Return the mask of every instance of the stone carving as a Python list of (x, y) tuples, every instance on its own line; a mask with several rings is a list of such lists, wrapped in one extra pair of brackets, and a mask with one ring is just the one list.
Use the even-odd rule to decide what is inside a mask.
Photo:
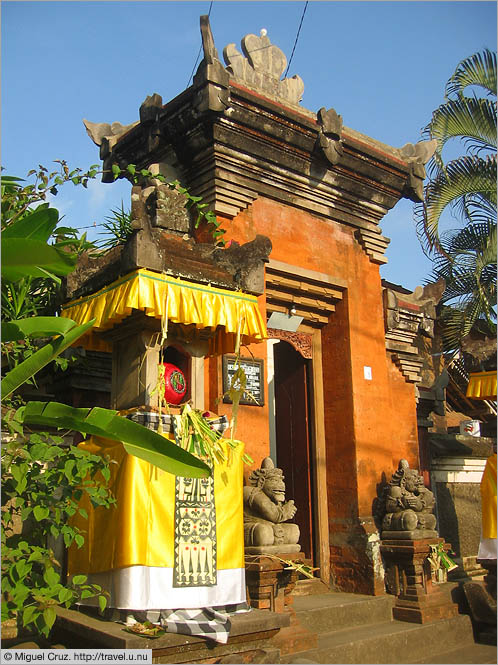
[(285, 501), (285, 484), (282, 470), (274, 467), (273, 461), (268, 457), (261, 462), (261, 468), (252, 472), (249, 477), (250, 486), (244, 487), (244, 540), (246, 552), (256, 554), (278, 552), (283, 553), (296, 552), (300, 550), (298, 543), (300, 533), (297, 525), (289, 522), (294, 516), (297, 510), (293, 500)]
[(407, 163), (414, 163), (425, 165), (433, 155), (437, 146), (437, 140), (435, 139), (428, 141), (421, 141), (416, 144), (408, 143), (399, 149), (400, 154)]
[(343, 154), (343, 147), (341, 142), (342, 128), (342, 116), (338, 115), (333, 108), (327, 110), (323, 107), (317, 112), (317, 119), (320, 126), (320, 132), (318, 138), (318, 143), (325, 156), (329, 163), (333, 165), (337, 164)]
[(246, 35), (241, 42), (241, 46), (244, 56), (239, 52), (234, 43), (228, 44), (223, 51), (224, 58), (228, 71), (237, 79), (254, 88), (297, 105), (301, 99), (304, 88), (304, 83), (298, 75), (280, 80), (287, 66), (287, 59), (281, 49), (271, 43), (264, 28), (262, 29), (259, 37), (253, 34)]
[(143, 188), (136, 185), (132, 187), (132, 225), (134, 229), (144, 229), (148, 219), (153, 227), (155, 227), (175, 232), (182, 235), (191, 231), (191, 221), (188, 211), (185, 207), (185, 196), (176, 190), (165, 184), (155, 184), (160, 182), (155, 179), (154, 184)]
[(435, 503), (434, 494), (424, 486), (422, 477), (416, 469), (410, 469), (406, 459), (401, 459), (397, 469), (394, 473), (386, 489), (385, 498), (385, 513), (382, 523), (382, 539), (414, 539), (437, 537), (436, 526), (436, 516), (432, 513)]
[(398, 150), (400, 157), (409, 165), (410, 169), (409, 177), (405, 189), (405, 196), (410, 199), (416, 202), (423, 200), (423, 182), (425, 178), (425, 165), (433, 155), (437, 146), (437, 139), (429, 141), (422, 141), (415, 144), (408, 143)]
[(138, 121), (125, 126), (118, 122), (113, 122), (112, 124), (106, 123), (94, 123), (87, 120), (83, 119), (84, 124), (88, 135), (97, 146), (101, 146), (103, 138), (108, 138), (113, 137), (118, 138), (124, 134), (133, 127), (138, 124)]

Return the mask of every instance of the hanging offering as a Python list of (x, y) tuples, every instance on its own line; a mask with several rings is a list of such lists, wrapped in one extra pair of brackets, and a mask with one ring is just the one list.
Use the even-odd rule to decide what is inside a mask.
[(172, 404), (180, 404), (186, 395), (187, 389), (187, 385), (185, 377), (182, 371), (176, 366), (170, 363), (163, 363), (164, 369), (164, 397), (167, 403)]

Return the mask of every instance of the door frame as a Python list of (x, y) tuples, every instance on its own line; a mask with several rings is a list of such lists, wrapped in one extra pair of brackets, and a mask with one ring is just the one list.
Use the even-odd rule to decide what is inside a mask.
[[(314, 532), (314, 553), (319, 577), (325, 584), (330, 585), (330, 557), (327, 488), (326, 453), (324, 414), (321, 331), (317, 330), (294, 333), (268, 329), (268, 381), (274, 380), (273, 359), (273, 348), (274, 340), (284, 341), (289, 343), (306, 359), (310, 360), (309, 370), (311, 375), (309, 382), (309, 416), (311, 421), (310, 432), (310, 456), (313, 460), (311, 478), (315, 497), (312, 513)], [(269, 390), (269, 407), (274, 409), (274, 393), (273, 400)], [(299, 340), (305, 344), (295, 343)], [(272, 416), (270, 413), (270, 428)]]

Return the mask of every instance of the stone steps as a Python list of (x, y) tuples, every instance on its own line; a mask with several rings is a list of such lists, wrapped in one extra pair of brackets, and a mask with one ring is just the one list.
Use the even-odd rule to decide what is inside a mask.
[(422, 624), (416, 624), (392, 619), (393, 596), (374, 597), (331, 592), (319, 595), (295, 597), (293, 605), (296, 618), (303, 627), (318, 633), (318, 642), (316, 648), (282, 657), (280, 663), (340, 663), (344, 664), (383, 663), (496, 663), (496, 647), (475, 644), (470, 617), (461, 614), (451, 618)]
[(392, 620), (392, 608), (394, 604), (394, 597), (389, 595), (383, 596), (373, 596), (336, 592), (330, 592), (325, 594), (294, 597), (293, 602), (293, 608), (301, 624), (306, 628), (320, 634), (345, 628)]
[(440, 653), (423, 660), (415, 661), (419, 663), (438, 665), (449, 664), (461, 665), (488, 664), (495, 664), (497, 661), (497, 650), (496, 646), (481, 644), (473, 644), (473, 645)]

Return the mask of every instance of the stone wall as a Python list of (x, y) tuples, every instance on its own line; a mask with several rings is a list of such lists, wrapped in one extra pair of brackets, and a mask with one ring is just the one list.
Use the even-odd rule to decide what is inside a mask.
[(460, 435), (445, 435), (429, 434), (429, 441), (431, 456), (430, 472), (431, 486), (436, 498), (436, 510), (439, 534), (451, 545), (455, 560), (460, 567), (451, 574), (455, 577), (482, 573), (482, 569), (476, 563), (481, 533), (481, 507), (480, 484), (487, 458), (492, 452), (493, 439)]

